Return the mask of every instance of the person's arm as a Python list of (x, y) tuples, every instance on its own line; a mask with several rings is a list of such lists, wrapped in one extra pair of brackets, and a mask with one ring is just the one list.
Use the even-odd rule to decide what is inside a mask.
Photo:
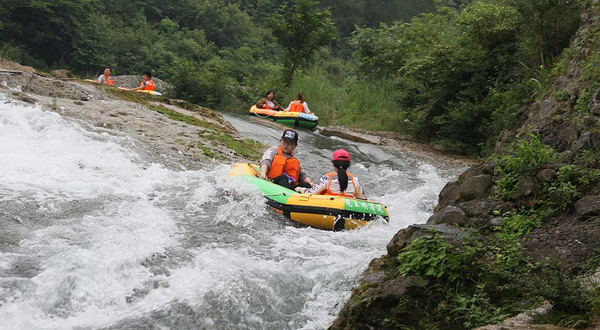
[(144, 81), (141, 85), (135, 88), (128, 89), (133, 91), (138, 90), (143, 90), (145, 87), (145, 83)]
[(261, 98), (256, 104), (257, 109), (258, 108), (262, 108), (264, 105), (266, 101), (266, 99), (265, 98)]
[(104, 75), (100, 75), (97, 80), (98, 83), (103, 83), (105, 79), (104, 80)]
[(262, 164), (260, 168), (261, 170), (260, 174), (260, 178), (266, 180), (268, 179), (267, 175), (269, 168), (270, 167), (266, 164)]
[(266, 180), (268, 179), (267, 174), (270, 168), (272, 162), (276, 153), (276, 148), (271, 147), (267, 149), (264, 153), (260, 162), (260, 170), (261, 168), (260, 176), (261, 178)]
[(293, 102), (290, 102), (290, 103), (287, 108), (283, 109), (284, 110), (282, 111), (289, 112), (289, 110)]
[(329, 176), (325, 175), (321, 177), (317, 183), (317, 184), (313, 185), (311, 184), (312, 188), (305, 188), (299, 187), (295, 189), (296, 191), (301, 193), (318, 194), (325, 190), (327, 187), (329, 180)]
[(309, 114), (312, 113), (308, 107), (307, 102), (304, 102), (303, 107), (304, 105), (304, 112)]
[(359, 181), (357, 177), (354, 177), (355, 184), (356, 188), (355, 194), (355, 198), (360, 199), (366, 199), (366, 197), (364, 194), (363, 188)]

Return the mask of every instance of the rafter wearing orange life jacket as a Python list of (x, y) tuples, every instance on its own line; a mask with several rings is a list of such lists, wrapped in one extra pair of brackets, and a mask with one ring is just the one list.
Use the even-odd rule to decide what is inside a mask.
[(304, 112), (304, 105), (293, 102), (293, 103), (290, 104), (289, 108), (289, 112)]
[(155, 83), (151, 80), (147, 80), (147, 81), (140, 83), (139, 87), (143, 87), (142, 91), (143, 90), (147, 90), (154, 91), (156, 88)]
[(352, 192), (348, 193), (345, 191), (338, 193), (331, 190), (331, 184), (333, 181), (335, 176), (339, 175), (338, 174), (334, 172), (330, 172), (326, 174), (328, 175), (329, 181), (325, 190), (324, 190), (319, 194), (324, 195), (331, 195), (335, 196), (354, 197), (354, 193), (358, 191), (357, 187), (355, 183), (354, 177), (350, 172), (346, 172), (348, 177), (348, 184), (352, 183), (353, 188), (354, 188)]
[(283, 156), (282, 147), (277, 147), (277, 153), (274, 157), (267, 175), (268, 179), (273, 179), (282, 175), (285, 174), (294, 181), (290, 183), (294, 185), (299, 182), (300, 174), (300, 163), (298, 159), (292, 156), (288, 158)]

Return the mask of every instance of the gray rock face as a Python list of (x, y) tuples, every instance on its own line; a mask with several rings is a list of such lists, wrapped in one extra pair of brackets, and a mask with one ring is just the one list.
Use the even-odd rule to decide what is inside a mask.
[(437, 212), (432, 216), (428, 219), (427, 224), (429, 225), (448, 224), (453, 224), (457, 225), (462, 226), (466, 224), (466, 216), (464, 211), (458, 207), (454, 206), (446, 206), (441, 210)]
[(600, 214), (600, 198), (599, 194), (594, 196), (587, 196), (580, 199), (575, 204), (576, 215), (582, 216), (585, 215), (593, 215)]
[(483, 199), (478, 199), (469, 201), (459, 204), (460, 209), (464, 211), (465, 214), (470, 217), (477, 217), (487, 215), (493, 210), (497, 208), (498, 205), (503, 204), (500, 202), (495, 200)]
[(445, 224), (439, 225), (432, 225), (427, 224), (423, 225), (412, 225), (400, 231), (395, 235), (387, 246), (388, 255), (395, 256), (407, 245), (414, 239), (425, 236), (432, 236), (434, 231), (440, 234), (444, 237), (444, 239), (453, 244), (457, 242), (460, 243), (465, 239), (470, 231), (467, 229)]
[(553, 180), (556, 174), (556, 171), (551, 169), (543, 169), (539, 171), (536, 176), (539, 181), (544, 182), (549, 182)]
[(535, 178), (531, 176), (525, 175), (520, 178), (516, 195), (519, 198), (525, 197), (530, 195), (540, 189)]
[(468, 178), (461, 184), (460, 189), (460, 198), (464, 200), (471, 200), (480, 197), (484, 196), (487, 189), (491, 186), (492, 180), (492, 176), (488, 174), (484, 174), (482, 175), (478, 175)]
[(436, 212), (442, 208), (456, 201), (460, 198), (460, 185), (455, 182), (449, 182), (443, 188), (439, 195), (439, 201), (437, 206), (435, 209)]

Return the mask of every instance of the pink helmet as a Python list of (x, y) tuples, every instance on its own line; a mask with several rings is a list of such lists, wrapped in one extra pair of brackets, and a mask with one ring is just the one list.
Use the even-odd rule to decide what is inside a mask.
[(332, 156), (332, 161), (350, 161), (350, 155), (347, 151), (342, 149), (339, 149), (335, 151)]

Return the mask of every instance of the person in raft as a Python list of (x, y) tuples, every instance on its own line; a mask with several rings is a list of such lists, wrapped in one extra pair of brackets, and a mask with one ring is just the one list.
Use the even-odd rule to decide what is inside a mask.
[(304, 93), (300, 93), (299, 95), (298, 93), (297, 99), (293, 101), (289, 104), (288, 108), (284, 109), (284, 111), (291, 112), (302, 112), (310, 114), (312, 114), (312, 113), (308, 107), (306, 100), (305, 102), (305, 97)]
[(260, 178), (267, 180), (271, 180), (272, 182), (290, 189), (294, 189), (294, 187), (312, 187), (312, 182), (308, 176), (301, 169), (299, 160), (293, 156), (293, 152), (297, 145), (298, 141), (298, 133), (293, 130), (285, 130), (280, 141), (280, 145), (276, 147), (272, 147), (266, 150), (260, 163)]
[(265, 98), (263, 98), (257, 102), (256, 107), (260, 109), (267, 109), (281, 111), (282, 109), (280, 105), (275, 101), (274, 100), (274, 92), (269, 90), (266, 94)]
[(365, 198), (363, 189), (357, 177), (348, 172), (347, 170), (350, 165), (350, 155), (346, 150), (340, 149), (334, 152), (332, 156), (332, 160), (334, 171), (323, 175), (316, 184), (310, 188), (296, 187), (295, 190), (300, 193), (342, 196), (363, 199)]
[(152, 80), (152, 74), (149, 72), (147, 72), (143, 74), (143, 79), (144, 81), (140, 83), (139, 87), (135, 88), (121, 88), (121, 89), (133, 91), (138, 90), (145, 90), (152, 91), (156, 90), (156, 86), (154, 82)]
[(114, 85), (115, 82), (114, 81), (111, 75), (111, 69), (107, 67), (107, 68), (104, 69), (104, 73), (99, 76), (97, 80), (98, 83), (104, 83), (108, 85)]

